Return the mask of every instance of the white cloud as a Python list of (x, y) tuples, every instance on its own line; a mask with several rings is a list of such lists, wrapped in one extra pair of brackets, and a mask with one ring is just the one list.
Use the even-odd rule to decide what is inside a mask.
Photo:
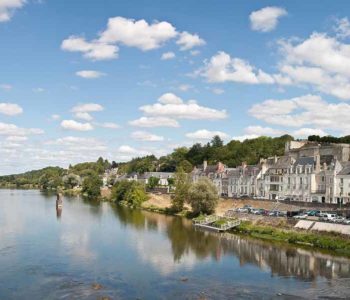
[(211, 140), (214, 136), (218, 135), (220, 138), (225, 139), (229, 138), (229, 135), (223, 132), (219, 131), (210, 131), (205, 129), (201, 129), (194, 132), (187, 133), (186, 136), (186, 137), (191, 139), (206, 140)]
[(13, 142), (23, 142), (29, 139), (27, 138), (29, 137), (23, 136), (8, 136), (6, 139), (6, 141)]
[(96, 123), (97, 126), (108, 129), (118, 129), (121, 127), (117, 124), (112, 122), (106, 122), (102, 123)]
[[(323, 100), (320, 96), (314, 95), (306, 95), (289, 99), (278, 100), (270, 99), (261, 103), (255, 104), (250, 108), (249, 113), (252, 116), (267, 123), (281, 126), (294, 127), (299, 127), (312, 126), (320, 130), (335, 130), (342, 134), (350, 134), (350, 125), (349, 121), (350, 109), (350, 105), (345, 103), (330, 103)], [(300, 132), (296, 132), (298, 135)]]
[(23, 109), (19, 105), (11, 103), (0, 103), (0, 114), (4, 114), (10, 116), (18, 115), (19, 114), (23, 113)]
[(102, 111), (105, 109), (100, 104), (92, 103), (88, 103), (84, 104), (81, 104), (73, 107), (71, 111), (71, 112), (75, 113), (84, 112), (97, 112)]
[(246, 135), (255, 136), (276, 136), (284, 134), (286, 132), (268, 127), (256, 126), (249, 126), (244, 129)]
[(15, 10), (20, 8), (23, 7), (26, 2), (26, 0), (1, 0), (0, 3), (0, 22), (5, 22), (10, 20)]
[(188, 50), (198, 46), (201, 46), (206, 44), (207, 43), (196, 34), (191, 34), (185, 31), (185, 32), (180, 33), (179, 39), (177, 40), (176, 45), (177, 43), (180, 47), (180, 50), (185, 51), (183, 50)]
[(217, 88), (213, 88), (212, 91), (214, 94), (220, 95), (224, 93), (225, 91), (223, 89)]
[(251, 24), (251, 28), (256, 31), (267, 32), (274, 30), (276, 27), (280, 18), (287, 15), (287, 11), (283, 8), (277, 7), (266, 7), (256, 11), (253, 11), (249, 16)]
[(190, 53), (192, 56), (196, 56), (200, 54), (200, 51), (198, 50), (191, 50)]
[(83, 78), (88, 79), (92, 79), (99, 78), (106, 75), (105, 73), (97, 71), (91, 70), (84, 70), (76, 72), (76, 75)]
[(307, 137), (311, 135), (327, 136), (328, 134), (324, 131), (322, 129), (308, 128), (301, 128), (297, 130), (295, 130), (292, 134), (296, 137)]
[(12, 85), (8, 84), (0, 84), (0, 89), (7, 90), (11, 90), (13, 88)]
[(17, 126), (13, 124), (5, 123), (0, 122), (0, 135), (11, 136), (17, 136), (36, 135), (42, 134), (45, 132), (41, 129), (37, 128), (22, 128)]
[(270, 75), (266, 73), (259, 69), (257, 69), (252, 66), (246, 61), (242, 59), (238, 58), (231, 58), (230, 55), (222, 51), (212, 57), (209, 61), (205, 61), (205, 67), (195, 72), (198, 74), (206, 78), (210, 82), (224, 82), (229, 81), (252, 84), (271, 84), (275, 82), (274, 78)]
[(97, 40), (90, 41), (92, 42), (87, 42), (84, 38), (75, 36), (71, 36), (64, 40), (61, 45), (61, 49), (66, 51), (75, 52), (82, 52), (84, 55), (84, 57), (94, 60), (106, 60), (110, 59), (117, 58), (119, 49), (116, 45), (112, 45), (101, 42)]
[(155, 49), (160, 47), (167, 41), (177, 36), (176, 28), (167, 22), (156, 22), (152, 24), (147, 23), (144, 19), (138, 21), (121, 17), (109, 18), (108, 22), (107, 29), (101, 33), (100, 41), (107, 43), (121, 43), (130, 47), (135, 47), (145, 51)]
[(155, 127), (171, 127), (175, 128), (179, 127), (179, 123), (174, 119), (165, 117), (141, 117), (141, 118), (129, 122), (130, 125), (138, 127), (150, 128)]
[[(204, 45), (205, 41), (196, 34), (185, 32), (179, 33), (174, 26), (167, 21), (149, 23), (143, 19), (139, 20), (129, 19), (118, 16), (109, 18), (107, 28), (99, 34), (98, 38), (88, 41), (83, 37), (73, 35), (63, 41), (61, 45), (62, 50), (74, 52), (81, 52), (87, 58), (94, 60), (100, 60), (117, 58), (119, 49), (118, 45), (123, 45), (137, 48), (143, 51), (148, 51), (162, 47), (165, 43), (180, 36), (176, 43), (179, 45), (181, 50), (187, 50), (197, 46)], [(164, 54), (163, 60), (173, 58), (173, 54)]]
[(65, 137), (52, 140), (46, 142), (47, 145), (51, 145), (65, 147), (65, 149), (74, 150), (78, 150), (76, 151), (83, 150), (92, 149), (102, 151), (106, 150), (108, 148), (102, 142), (97, 139), (93, 138), (77, 137), (72, 136), (69, 136)]
[(61, 127), (64, 129), (68, 130), (83, 131), (89, 131), (93, 129), (93, 126), (89, 123), (82, 123), (72, 120), (63, 120), (61, 123)]
[(219, 110), (198, 105), (195, 100), (189, 100), (187, 103), (177, 96), (171, 93), (168, 93), (163, 95), (159, 98), (159, 102), (151, 105), (145, 105), (140, 107), (140, 110), (143, 111), (146, 115), (151, 116), (164, 117), (184, 119), (192, 119), (194, 120), (199, 119), (214, 120), (227, 118), (227, 114), (225, 110)]
[(310, 37), (302, 41), (298, 40), (280, 41), (280, 49), (283, 59), (279, 66), (281, 73), (290, 78), (293, 84), (305, 84), (310, 85), (317, 90), (337, 97), (346, 100), (350, 99), (350, 44), (343, 43), (338, 40), (323, 33), (313, 33)]
[(136, 131), (131, 134), (131, 136), (132, 138), (139, 141), (148, 141), (152, 142), (163, 141), (164, 139), (164, 137), (163, 136), (159, 136), (145, 131)]
[(160, 98), (159, 96), (158, 101), (163, 104), (182, 104), (183, 102), (181, 98), (172, 93), (165, 93)]
[(57, 114), (53, 114), (52, 116), (51, 114), (51, 119), (54, 120), (58, 120), (62, 117), (61, 116)]
[(193, 88), (193, 86), (188, 84), (181, 84), (178, 88), (179, 90), (184, 92), (188, 91)]
[(166, 52), (162, 54), (161, 59), (162, 60), (170, 60), (174, 58), (176, 57), (174, 56), (176, 56), (174, 52)]
[(93, 119), (93, 118), (89, 113), (85, 112), (76, 112), (74, 115), (76, 118), (87, 121), (92, 121)]
[(137, 150), (134, 148), (130, 146), (126, 145), (123, 145), (119, 147), (117, 151), (120, 153), (129, 154), (133, 154), (137, 153)]
[(334, 26), (334, 29), (336, 33), (337, 37), (344, 39), (344, 38), (348, 38), (350, 35), (350, 23), (347, 17), (343, 17), (345, 18), (337, 19), (336, 22), (336, 26)]

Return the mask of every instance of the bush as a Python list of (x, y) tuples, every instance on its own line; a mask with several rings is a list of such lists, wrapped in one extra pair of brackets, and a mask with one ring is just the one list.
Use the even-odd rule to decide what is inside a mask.
[(143, 202), (147, 200), (147, 193), (146, 195), (145, 189), (143, 185), (135, 181), (131, 181), (123, 180), (118, 182), (113, 186), (112, 190), (111, 199), (116, 202), (120, 203), (121, 201), (125, 202), (129, 205), (138, 207)]
[(217, 190), (214, 184), (207, 178), (203, 178), (191, 186), (189, 190), (189, 202), (192, 208), (193, 214), (201, 214), (199, 213), (207, 214), (211, 214), (215, 212), (215, 209), (218, 203), (218, 199), (219, 199)]
[(102, 185), (102, 181), (99, 176), (95, 173), (96, 174), (92, 174), (84, 178), (82, 186), (82, 190), (83, 194), (85, 194), (90, 198), (96, 198), (100, 197), (100, 188)]

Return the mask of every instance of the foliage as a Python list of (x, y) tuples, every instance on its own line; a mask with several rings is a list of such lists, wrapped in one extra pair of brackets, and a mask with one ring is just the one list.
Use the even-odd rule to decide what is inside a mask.
[(72, 189), (80, 185), (81, 184), (81, 180), (80, 176), (72, 173), (69, 174), (64, 176), (63, 176), (62, 180), (65, 188), (68, 189)]
[(350, 135), (349, 135), (342, 137), (325, 136), (321, 137), (317, 135), (311, 135), (313, 136), (309, 136), (308, 139), (310, 141), (315, 141), (321, 143), (350, 143)]
[(189, 190), (191, 185), (189, 181), (188, 175), (180, 168), (175, 174), (175, 179), (174, 177), (175, 185), (175, 192), (172, 198), (172, 208), (175, 212), (179, 212), (183, 210), (184, 204), (188, 199), (189, 195)]
[(200, 180), (192, 185), (189, 190), (189, 202), (192, 208), (193, 214), (201, 214), (199, 213), (207, 214), (211, 214), (215, 212), (215, 209), (218, 203), (218, 199), (219, 199), (217, 190), (214, 184), (207, 178), (201, 178)]
[(83, 194), (85, 194), (90, 198), (98, 198), (100, 195), (100, 188), (102, 185), (102, 181), (99, 176), (95, 173), (96, 174), (92, 174), (84, 178), (82, 186), (82, 190)]
[(169, 186), (173, 186), (175, 183), (175, 179), (171, 177), (167, 178), (167, 181)]
[(153, 189), (159, 185), (159, 183), (160, 179), (157, 177), (155, 177), (151, 176), (148, 180), (148, 182), (147, 187), (151, 189)]
[(61, 180), (63, 173), (64, 175), (65, 170), (59, 167), (48, 167), (39, 170), (35, 170), (27, 172), (20, 174), (4, 176), (0, 176), (0, 187), (6, 187), (27, 188), (31, 188), (54, 189), (61, 185)]
[(123, 180), (118, 182), (113, 186), (111, 195), (111, 199), (115, 201), (116, 202), (123, 202), (121, 201), (127, 202), (128, 205), (132, 206), (136, 206), (136, 207), (141, 205), (141, 203), (147, 200), (147, 195), (145, 191), (145, 189), (143, 185), (135, 181), (131, 181)]

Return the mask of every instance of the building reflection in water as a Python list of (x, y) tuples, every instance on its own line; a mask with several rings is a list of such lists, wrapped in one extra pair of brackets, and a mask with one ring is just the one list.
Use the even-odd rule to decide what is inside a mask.
[(59, 220), (61, 218), (62, 214), (62, 207), (57, 207), (56, 205), (56, 218)]
[(198, 261), (210, 258), (214, 260), (219, 260), (224, 256), (232, 256), (239, 260), (240, 265), (252, 264), (262, 269), (270, 271), (272, 276), (294, 277), (301, 280), (313, 281), (319, 277), (323, 277), (329, 279), (350, 277), (350, 260), (346, 258), (332, 256), (328, 254), (282, 244), (278, 244), (226, 233), (219, 234), (211, 232), (195, 229), (190, 221), (184, 218), (167, 216), (154, 213), (137, 210), (132, 210), (121, 207), (115, 207), (114, 211), (121, 223), (125, 226), (131, 226), (136, 230), (158, 231), (163, 232), (170, 241), (174, 262), (179, 262), (183, 256), (194, 255)]

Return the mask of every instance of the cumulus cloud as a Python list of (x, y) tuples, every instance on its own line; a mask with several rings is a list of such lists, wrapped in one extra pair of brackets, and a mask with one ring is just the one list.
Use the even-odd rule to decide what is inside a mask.
[(334, 29), (336, 33), (337, 37), (342, 38), (340, 39), (348, 38), (350, 35), (350, 23), (347, 17), (343, 17), (345, 18), (337, 19), (336, 22), (336, 26), (334, 26)]
[(59, 146), (68, 147), (69, 150), (79, 150), (85, 149), (92, 148), (95, 150), (97, 149), (101, 151), (105, 150), (108, 148), (102, 142), (95, 138), (90, 138), (70, 136), (59, 138), (58, 138), (54, 140), (50, 140), (45, 143), (48, 145), (52, 145)]
[(4, 114), (10, 116), (14, 116), (23, 113), (23, 109), (18, 104), (8, 103), (0, 103), (0, 114)]
[(129, 122), (130, 125), (138, 127), (143, 127), (147, 128), (147, 127), (151, 128), (154, 127), (170, 127), (175, 128), (180, 127), (179, 123), (174, 119), (166, 117), (142, 117), (140, 118)]
[[(350, 125), (349, 121), (350, 109), (350, 105), (345, 103), (330, 103), (323, 100), (320, 96), (308, 94), (303, 96), (287, 99), (278, 100), (274, 99), (269, 99), (261, 103), (254, 104), (249, 110), (249, 114), (258, 119), (266, 122), (266, 123), (290, 127), (299, 127), (312, 126), (320, 130), (335, 130), (342, 134), (350, 134)], [(297, 136), (301, 132), (296, 132)]]
[(52, 120), (58, 120), (62, 117), (60, 115), (56, 114), (52, 114), (51, 117)]
[(89, 113), (85, 112), (76, 112), (74, 115), (76, 118), (87, 121), (92, 121), (93, 119), (93, 118)]
[(244, 60), (239, 58), (231, 58), (230, 55), (222, 51), (211, 57), (210, 61), (205, 61), (205, 65), (204, 68), (197, 70), (196, 73), (206, 78), (210, 82), (224, 82), (228, 81), (244, 83), (251, 84), (270, 84), (275, 83), (275, 79), (270, 75), (259, 69), (257, 69)]
[(165, 137), (157, 135), (144, 131), (136, 131), (131, 134), (131, 136), (132, 138), (139, 141), (145, 141), (154, 142), (163, 141)]
[(185, 31), (185, 32), (180, 33), (179, 38), (176, 43), (177, 44), (180, 46), (180, 50), (184, 51), (185, 50), (189, 50), (195, 47), (204, 45), (207, 43), (196, 34), (191, 34)]
[(92, 79), (99, 78), (106, 75), (105, 73), (97, 71), (91, 70), (84, 70), (76, 72), (76, 75), (83, 78), (88, 79)]
[(211, 140), (214, 136), (218, 135), (220, 138), (225, 139), (229, 138), (229, 135), (223, 132), (219, 131), (210, 131), (205, 129), (201, 129), (194, 132), (187, 133), (186, 136), (187, 138), (201, 140)]
[(164, 117), (184, 119), (194, 119), (192, 120), (201, 119), (212, 120), (223, 119), (227, 118), (227, 112), (224, 110), (219, 110), (202, 106), (201, 106), (194, 100), (189, 100), (188, 102), (184, 102), (181, 98), (171, 93), (166, 93), (159, 98), (159, 102), (154, 104), (141, 106), (140, 110), (144, 112), (146, 115), (151, 116)]
[(294, 131), (293, 134), (296, 137), (307, 137), (311, 135), (327, 136), (328, 135), (325, 131), (321, 129), (311, 128), (301, 128), (299, 129)]
[(162, 54), (161, 59), (162, 60), (170, 60), (174, 58), (175, 58), (175, 53), (173, 52), (166, 52)]
[(254, 126), (249, 126), (244, 129), (246, 135), (251, 136), (275, 136), (284, 134), (285, 132), (280, 130), (274, 129), (270, 127)]
[(28, 140), (28, 137), (26, 136), (8, 136), (6, 139), (6, 141), (13, 142), (23, 142)]
[(18, 136), (35, 135), (42, 134), (45, 132), (41, 129), (37, 128), (25, 128), (17, 127), (19, 126), (13, 124), (5, 123), (0, 122), (0, 135), (11, 136)]
[(350, 99), (350, 55), (350, 45), (342, 42), (333, 37), (331, 37), (324, 33), (318, 33), (316, 32), (306, 39), (301, 41), (299, 40), (283, 40), (279, 42), (281, 52), (283, 59), (279, 66), (281, 73), (290, 78), (292, 84), (302, 84), (309, 85), (317, 90), (337, 97), (344, 100)]
[(102, 111), (105, 109), (100, 104), (92, 103), (85, 103), (87, 104), (82, 104), (74, 106), (71, 110), (71, 112), (76, 113), (93, 112), (97, 112)]
[[(185, 32), (179, 33), (173, 25), (166, 21), (149, 23), (143, 19), (139, 20), (129, 19), (119, 16), (110, 18), (107, 24), (107, 28), (99, 34), (98, 38), (88, 41), (83, 37), (75, 36), (71, 36), (63, 41), (61, 45), (62, 50), (74, 52), (81, 52), (87, 58), (95, 60), (112, 59), (118, 57), (119, 45), (138, 48), (143, 51), (148, 51), (162, 47), (165, 43), (179, 36), (177, 43), (183, 51), (206, 43), (198, 35)], [(163, 59), (171, 58), (172, 54), (166, 54)]]
[(82, 123), (72, 120), (63, 120), (61, 123), (61, 127), (64, 129), (68, 130), (83, 131), (88, 131), (93, 130), (93, 126), (89, 123)]
[(253, 11), (249, 16), (251, 24), (251, 28), (256, 31), (267, 32), (274, 30), (276, 27), (280, 18), (287, 15), (287, 11), (283, 8), (277, 7), (273, 7), (269, 6), (271, 7), (266, 7), (256, 11)]
[(15, 10), (20, 8), (23, 7), (26, 2), (26, 0), (3, 0), (1, 1), (0, 2), (0, 22), (5, 22), (9, 21), (12, 17)]

